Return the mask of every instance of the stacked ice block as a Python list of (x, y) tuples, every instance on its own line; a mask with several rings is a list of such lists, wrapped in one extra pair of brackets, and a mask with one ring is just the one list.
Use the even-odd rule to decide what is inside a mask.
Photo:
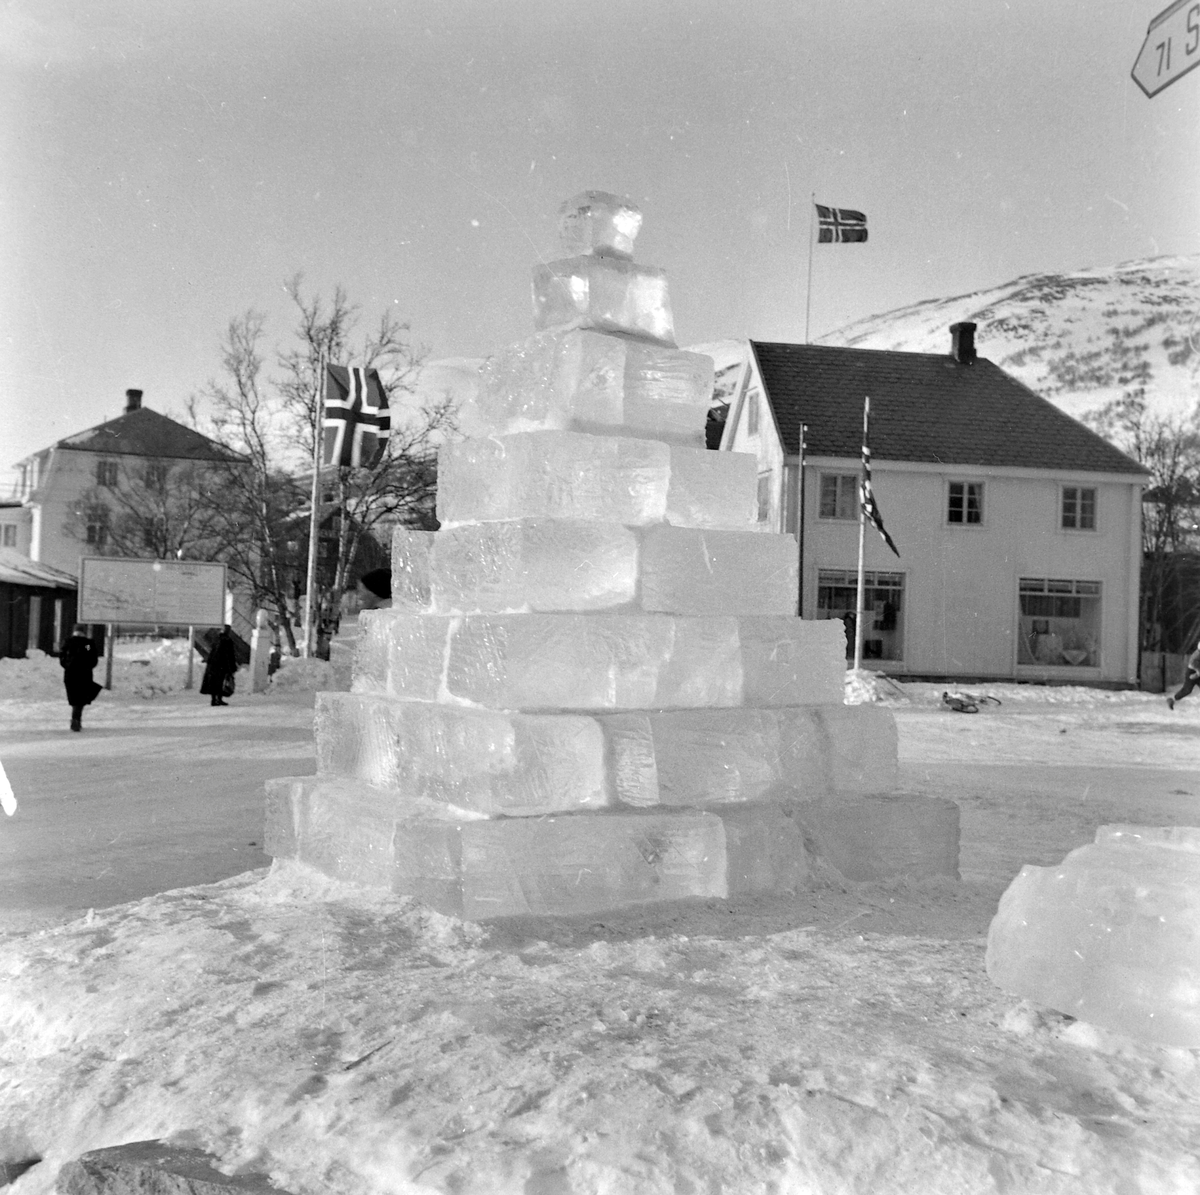
[(710, 358), (676, 349), (665, 278), (631, 260), (641, 213), (615, 196), (587, 191), (559, 213), (565, 258), (535, 269), (535, 335), (486, 363), (475, 400), (459, 414), (467, 439), (443, 447), (439, 457), (438, 533), (397, 530), (393, 546), (393, 608), (361, 614), (351, 691), (317, 695), (317, 775), (268, 784), (267, 850), (300, 858), (340, 878), (389, 886), (463, 917), (589, 912), (687, 897), (721, 897), (801, 885), (816, 851), (855, 879), (904, 872), (957, 874), (957, 807), (948, 802), (890, 794), (896, 779), (896, 730), (890, 711), (843, 705), (844, 631), (839, 622), (796, 619), (797, 559), (795, 540), (757, 529), (755, 457), (705, 450), (704, 430), (713, 384)]

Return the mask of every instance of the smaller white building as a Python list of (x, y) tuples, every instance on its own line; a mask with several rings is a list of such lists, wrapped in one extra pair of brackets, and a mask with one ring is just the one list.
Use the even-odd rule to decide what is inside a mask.
[(801, 569), (799, 608), (804, 618), (843, 618), (851, 642), (855, 603), (864, 397), (870, 396), (872, 483), (881, 516), (901, 555), (895, 556), (872, 527), (866, 531), (865, 665), (899, 676), (1130, 683), (1137, 682), (1142, 493), (1149, 474), (1135, 462), (974, 351), (974, 324), (957, 324), (946, 355), (749, 341), (731, 394), (719, 448), (755, 454), (759, 462), (759, 519), (774, 531), (796, 533)]
[(0, 525), (4, 543), (32, 560), (77, 577), (81, 555), (156, 555), (147, 518), (146, 541), (125, 545), (121, 552), (114, 543), (114, 523), (128, 507), (129, 492), (136, 491), (144, 508), (157, 496), (165, 508), (171, 503), (173, 487), (183, 471), (212, 470), (212, 485), (220, 484), (216, 466), (241, 459), (208, 437), (142, 405), (142, 390), (127, 390), (123, 415), (65, 438), (17, 463), (19, 475), (15, 507), (5, 507)]

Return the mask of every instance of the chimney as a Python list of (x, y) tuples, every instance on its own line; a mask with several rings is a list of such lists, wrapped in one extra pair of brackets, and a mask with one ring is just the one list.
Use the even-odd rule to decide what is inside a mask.
[(126, 397), (126, 402), (125, 413), (129, 413), (140, 409), (143, 391), (139, 389), (128, 389), (125, 391)]
[(974, 322), (960, 322), (949, 326), (952, 339), (951, 357), (960, 364), (973, 364), (976, 358), (976, 351), (974, 341), (974, 336), (977, 326)]

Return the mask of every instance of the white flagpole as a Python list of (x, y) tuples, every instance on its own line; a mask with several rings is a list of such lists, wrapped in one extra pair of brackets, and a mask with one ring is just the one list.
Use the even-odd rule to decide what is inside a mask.
[[(857, 674), (861, 667), (864, 627), (864, 552), (866, 513), (862, 490), (862, 477), (860, 472), (860, 504), (855, 631), (854, 670)], [(865, 396), (863, 418), (863, 442), (864, 448), (868, 443), (869, 396)]]
[(314, 596), (319, 528), (320, 469), (322, 453), (324, 398), (325, 386), (325, 355), (323, 347), (319, 352), (318, 361), (316, 395), (317, 410), (315, 424), (309, 542), (303, 635), (302, 657), (308, 658), (312, 651)]

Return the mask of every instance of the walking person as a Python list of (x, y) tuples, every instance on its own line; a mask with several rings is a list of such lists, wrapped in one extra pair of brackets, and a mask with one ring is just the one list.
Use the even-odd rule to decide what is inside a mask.
[(98, 653), (92, 640), (87, 636), (85, 624), (76, 624), (72, 633), (63, 644), (59, 656), (68, 703), (71, 709), (70, 730), (76, 732), (82, 731), (82, 713), (84, 707), (92, 702), (103, 687), (93, 680), (93, 671), (98, 661)]
[(1176, 703), (1192, 693), (1200, 681), (1200, 642), (1186, 660), (1184, 682), (1176, 693), (1167, 699), (1168, 707), (1173, 710)]
[(228, 703), (223, 699), (234, 692), (234, 677), (237, 667), (236, 652), (232, 637), (231, 626), (227, 624), (223, 628), (209, 654), (202, 680), (200, 692), (211, 696), (211, 706), (224, 706)]

